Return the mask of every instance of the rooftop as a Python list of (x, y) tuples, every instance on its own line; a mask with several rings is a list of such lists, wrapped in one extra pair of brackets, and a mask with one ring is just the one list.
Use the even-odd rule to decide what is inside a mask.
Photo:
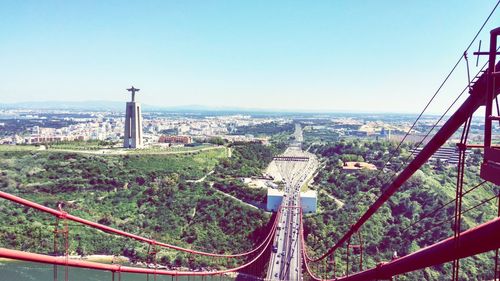
[(309, 190), (305, 192), (301, 192), (300, 195), (301, 198), (307, 197), (305, 198), (316, 198), (317, 196), (317, 191), (315, 190)]
[(284, 192), (276, 189), (270, 188), (268, 188), (267, 193), (268, 196), (283, 196), (284, 194)]

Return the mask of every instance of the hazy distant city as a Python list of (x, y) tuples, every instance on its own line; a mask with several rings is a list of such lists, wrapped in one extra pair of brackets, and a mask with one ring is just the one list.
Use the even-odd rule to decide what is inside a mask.
[[(275, 133), (292, 132), (294, 124), (302, 124), (304, 132), (304, 140), (310, 144), (321, 144), (344, 139), (360, 139), (399, 142), (404, 138), (404, 142), (412, 144), (425, 144), (447, 119), (432, 115), (424, 116), (410, 129), (416, 117), (412, 114), (326, 113), (272, 112), (241, 110), (217, 110), (199, 107), (188, 107), (176, 109), (149, 109), (146, 104), (143, 108), (142, 119), (142, 149), (165, 149), (202, 146), (215, 146), (224, 143), (250, 143), (255, 142), (266, 144)], [(23, 105), (4, 105), (0, 107), (0, 144), (15, 145), (37, 145), (44, 149), (53, 144), (70, 143), (76, 141), (97, 141), (111, 148), (122, 148), (124, 143), (125, 110), (120, 111), (117, 103), (111, 103), (99, 106), (91, 103), (74, 103), (70, 106), (60, 104), (61, 109), (57, 109), (57, 102), (49, 108), (36, 109), (41, 104)], [(454, 165), (458, 163), (458, 151), (455, 145), (460, 137), (459, 131), (431, 159)], [(468, 138), (474, 143), (481, 143), (483, 139), (483, 131), (484, 127), (482, 118), (474, 118)], [(121, 153), (116, 150), (103, 150), (103, 153)], [(427, 133), (434, 127), (432, 134)], [(419, 147), (413, 153), (420, 152)], [(498, 130), (493, 131), (498, 134)]]
[[(270, 134), (268, 127), (283, 127), (290, 126), (297, 121), (304, 125), (306, 136), (315, 137), (318, 141), (352, 137), (400, 141), (413, 123), (415, 115), (411, 114), (327, 113), (308, 113), (248, 111), (232, 111), (190, 109), (153, 111), (144, 106), (143, 115), (144, 145), (154, 146), (164, 143), (181, 145), (206, 142), (209, 138), (220, 137), (231, 142), (236, 141), (251, 142), (256, 141), (265, 142)], [(3, 105), (0, 109), (0, 144), (39, 144), (78, 140), (84, 141), (93, 140), (113, 142), (118, 143), (123, 140), (125, 112), (112, 107), (107, 110), (101, 108), (41, 109)], [(426, 141), (430, 137), (424, 138), (426, 133), (438, 121), (440, 116), (425, 116), (414, 127), (405, 141), (414, 142)], [(482, 118), (476, 118), (471, 126), (470, 138), (479, 143), (482, 139)], [(447, 119), (445, 118), (438, 123), (437, 129)], [(173, 139), (167, 138), (173, 136), (186, 137)]]

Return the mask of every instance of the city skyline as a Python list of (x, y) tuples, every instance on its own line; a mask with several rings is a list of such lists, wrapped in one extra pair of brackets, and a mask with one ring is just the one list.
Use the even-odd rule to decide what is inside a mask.
[[(75, 1), (70, 3), (28, 1), (6, 4), (0, 13), (2, 20), (1, 58), (9, 66), (0, 70), (4, 80), (0, 85), (2, 103), (57, 100), (62, 101), (127, 100), (126, 88), (133, 84), (142, 88), (140, 103), (169, 107), (193, 105), (216, 108), (240, 108), (283, 111), (330, 112), (419, 112), (464, 50), (494, 5), (494, 1), (463, 1), (458, 5), (453, 1), (403, 3), (396, 1), (358, 3), (321, 1), (306, 4), (298, 2), (272, 2), (235, 3), (228, 1), (202, 2), (160, 2), (136, 3)], [(465, 63), (463, 61), (428, 113), (441, 113), (467, 83)], [(500, 19), (493, 17), (479, 36), (485, 43), (490, 27), (498, 25)], [(477, 72), (472, 52), (478, 48), (475, 44), (469, 52), (471, 72)]]

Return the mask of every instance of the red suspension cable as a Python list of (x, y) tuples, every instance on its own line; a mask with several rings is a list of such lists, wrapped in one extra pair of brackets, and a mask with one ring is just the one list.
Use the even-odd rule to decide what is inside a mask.
[[(480, 106), (485, 104), (484, 94), (485, 90), (485, 82), (486, 76), (482, 75), (474, 85), (469, 96), (450, 118), (446, 122), (442, 127), (432, 138), (426, 146), (422, 150), (393, 181), (380, 196), (345, 234), (338, 241), (335, 245), (322, 255), (316, 258), (307, 257), (311, 261), (318, 261), (327, 257), (349, 240), (352, 235), (357, 232), (362, 225), (388, 200), (421, 166), (426, 163), (429, 159), (457, 130)], [(500, 80), (495, 83), (495, 93), (500, 92)], [(500, 69), (500, 61), (495, 68)]]
[[(224, 270), (212, 271), (201, 271), (197, 272), (187, 271), (178, 271), (143, 268), (124, 266), (113, 264), (106, 264), (81, 260), (69, 259), (66, 257), (57, 257), (8, 249), (0, 248), (0, 257), (4, 258), (57, 265), (61, 265), (75, 267), (107, 271), (129, 273), (148, 274), (179, 276), (205, 276), (225, 274), (238, 271), (249, 266), (259, 259), (266, 251), (269, 246), (276, 229), (276, 224), (274, 224), (268, 236), (264, 242), (264, 246), (260, 253), (250, 261), (240, 266)], [(280, 212), (278, 209), (278, 216)]]
[[(168, 248), (193, 254), (213, 257), (234, 258), (247, 256), (254, 253), (264, 246), (266, 241), (271, 236), (271, 232), (268, 235), (260, 245), (248, 252), (237, 254), (227, 254), (229, 255), (204, 252), (185, 248), (157, 241), (137, 235), (133, 234), (91, 221), (69, 214), (61, 210), (56, 210), (11, 194), (0, 191), (0, 197), (5, 199), (28, 207), (33, 208), (52, 215), (56, 217), (63, 217), (67, 220), (69, 220), (86, 225), (93, 228), (109, 233), (129, 238), (152, 245), (156, 245), (160, 247)], [(276, 216), (274, 223), (275, 226), (278, 218)]]

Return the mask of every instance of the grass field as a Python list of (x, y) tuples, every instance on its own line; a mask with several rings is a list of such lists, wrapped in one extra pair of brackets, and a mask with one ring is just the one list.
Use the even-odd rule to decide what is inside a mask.
[(134, 153), (130, 155), (126, 155), (133, 161), (130, 161), (128, 167), (145, 172), (159, 171), (170, 172), (177, 172), (182, 171), (195, 177), (191, 179), (203, 176), (204, 174), (213, 169), (220, 159), (227, 157), (226, 148), (220, 148), (186, 153), (166, 155), (158, 154), (150, 154)]
[(40, 147), (32, 145), (0, 145), (0, 152), (9, 151), (32, 151), (39, 150), (40, 148)]

